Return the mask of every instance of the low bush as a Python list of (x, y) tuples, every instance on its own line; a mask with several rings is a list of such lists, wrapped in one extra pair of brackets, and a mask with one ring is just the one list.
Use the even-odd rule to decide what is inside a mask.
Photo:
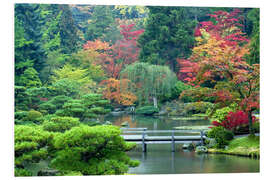
[(210, 131), (207, 132), (207, 136), (210, 138), (214, 138), (216, 142), (217, 143), (213, 146), (216, 148), (223, 148), (227, 145), (228, 145), (230, 140), (232, 140), (234, 135), (231, 131), (227, 130), (223, 127), (222, 126), (218, 126), (216, 127), (212, 127)]
[(137, 115), (138, 114), (149, 115), (153, 115), (154, 113), (158, 113), (159, 111), (159, 109), (153, 106), (144, 106), (142, 107), (141, 107), (137, 109), (136, 110)]
[(43, 129), (47, 131), (54, 132), (63, 132), (72, 128), (72, 127), (79, 126), (80, 122), (79, 123), (79, 118), (67, 117), (63, 117), (55, 116), (57, 117), (53, 117), (49, 120), (45, 120), (42, 125)]
[(220, 109), (215, 110), (215, 111), (211, 117), (211, 118), (220, 123), (221, 122), (225, 120), (227, 115), (228, 115), (229, 112), (235, 112), (237, 109), (237, 104), (235, 103), (231, 104), (230, 106), (224, 107)]
[(27, 176), (28, 174), (24, 167), (25, 163), (37, 163), (42, 159), (47, 159), (48, 155), (47, 147), (50, 143), (52, 139), (52, 134), (48, 132), (43, 130), (39, 125), (31, 125), (33, 126), (25, 125), (15, 125), (14, 129), (15, 131), (15, 137), (14, 135), (15, 143), (15, 168), (19, 168), (15, 174), (15, 175), (20, 176)]
[(210, 108), (214, 106), (212, 103), (208, 102), (193, 102), (195, 103), (190, 103), (185, 106), (184, 109), (185, 114), (189, 115), (201, 113), (205, 113), (206, 112), (208, 108)]
[(33, 123), (40, 124), (43, 116), (39, 111), (33, 110), (29, 110), (31, 111), (18, 112), (20, 113), (15, 113), (15, 123), (18, 122), (20, 122), (17, 124), (22, 124)]

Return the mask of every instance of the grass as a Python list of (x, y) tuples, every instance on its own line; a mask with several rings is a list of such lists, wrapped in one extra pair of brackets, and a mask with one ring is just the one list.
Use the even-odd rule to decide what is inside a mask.
[(229, 144), (227, 149), (209, 149), (208, 152), (213, 153), (220, 153), (227, 154), (244, 156), (255, 157), (259, 158), (260, 156), (260, 143), (259, 136), (251, 136), (253, 135), (245, 137), (237, 138), (233, 139)]

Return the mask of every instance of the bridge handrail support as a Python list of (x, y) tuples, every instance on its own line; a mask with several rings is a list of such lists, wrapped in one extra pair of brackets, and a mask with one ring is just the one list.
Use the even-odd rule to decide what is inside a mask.
[(175, 145), (174, 134), (174, 130), (172, 130), (172, 152), (175, 152)]
[(147, 128), (145, 128), (143, 129), (142, 138), (142, 148), (143, 152), (146, 152), (147, 151), (146, 147), (147, 148), (146, 146), (145, 139), (145, 134), (146, 136), (145, 132)]

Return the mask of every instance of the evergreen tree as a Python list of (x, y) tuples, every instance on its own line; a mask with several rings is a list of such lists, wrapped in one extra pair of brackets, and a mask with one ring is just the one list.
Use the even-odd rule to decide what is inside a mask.
[(85, 40), (89, 40), (92, 41), (96, 39), (102, 39), (105, 35), (106, 34), (108, 29), (114, 21), (112, 11), (110, 6), (95, 6), (94, 8), (92, 17), (85, 36)]
[[(42, 47), (42, 28), (41, 30), (43, 21), (41, 17), (40, 10), (40, 5), (36, 4), (16, 4), (15, 7), (15, 16), (21, 24), (21, 27), (23, 27), (25, 40), (32, 43), (27, 43), (23, 44), (20, 48), (22, 50), (18, 52), (22, 53), (19, 55), (17, 51), (17, 56), (15, 56), (15, 62), (20, 64), (22, 66), (22, 70), (20, 70), (16, 71), (16, 75), (18, 75), (24, 72), (25, 68), (24, 66), (28, 66), (26, 68), (30, 66), (28, 62), (33, 62), (33, 67), (38, 71), (43, 68), (45, 53)], [(15, 29), (15, 34), (16, 32), (18, 29)], [(18, 31), (22, 32), (22, 29)], [(15, 28), (19, 27), (15, 26)], [(17, 50), (19, 49), (15, 49), (15, 51)]]
[(149, 16), (147, 20), (147, 23), (144, 34), (141, 35), (138, 41), (141, 48), (140, 56), (139, 57), (141, 61), (159, 65), (170, 64), (171, 69), (175, 71), (176, 61), (176, 57), (184, 58), (189, 56), (194, 42), (193, 32), (195, 27), (195, 22), (188, 18), (188, 12), (185, 8), (181, 7), (157, 7), (149, 7)]
[(250, 53), (248, 57), (248, 63), (251, 64), (259, 64), (260, 62), (260, 9), (258, 8), (253, 8), (248, 14), (248, 20), (249, 18), (252, 22), (253, 26), (252, 30), (252, 34), (250, 48)]
[(59, 5), (58, 9), (62, 12), (61, 17), (59, 24), (60, 33), (61, 41), (60, 43), (63, 49), (62, 48), (62, 53), (66, 54), (70, 54), (74, 52), (78, 49), (78, 45), (79, 39), (77, 30), (78, 31), (76, 27), (72, 16), (71, 11), (68, 5)]

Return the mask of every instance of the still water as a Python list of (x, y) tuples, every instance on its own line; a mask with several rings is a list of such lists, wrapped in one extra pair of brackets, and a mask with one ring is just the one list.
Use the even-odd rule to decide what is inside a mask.
[[(176, 144), (176, 151), (171, 153), (171, 144), (147, 144), (147, 152), (143, 153), (140, 148), (138, 144), (138, 148), (127, 153), (133, 159), (139, 160), (141, 162), (139, 166), (134, 168), (130, 168), (128, 173), (133, 174), (177, 174), (200, 173), (232, 173), (255, 172), (259, 172), (259, 160), (245, 157), (233, 156), (229, 155), (211, 154), (198, 154), (193, 151), (185, 151), (181, 149), (181, 144)], [(129, 127), (135, 128), (136, 127), (146, 127), (150, 130), (170, 130), (174, 127), (185, 126), (191, 126), (210, 125), (209, 121), (203, 119), (199, 120), (173, 120), (167, 117), (132, 116), (130, 115), (124, 115), (120, 116), (108, 116), (104, 119), (111, 122), (115, 125), (120, 126), (124, 122), (128, 122)]]

